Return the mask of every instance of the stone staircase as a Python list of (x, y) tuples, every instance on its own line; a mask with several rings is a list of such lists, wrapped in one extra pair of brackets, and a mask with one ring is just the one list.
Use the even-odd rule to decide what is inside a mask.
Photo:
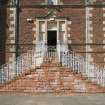
[(10, 92), (11, 93), (28, 93), (40, 95), (45, 94), (64, 95), (70, 95), (80, 93), (104, 93), (105, 91), (105, 69), (101, 68), (95, 64), (91, 64), (85, 60), (86, 59), (77, 54), (68, 50), (67, 46), (63, 45), (57, 46), (57, 48), (52, 46), (50, 47), (46, 46), (42, 43), (40, 43), (36, 48), (31, 51), (26, 52), (28, 53), (23, 54), (16, 59), (16, 61), (13, 61), (8, 63), (4, 65), (0, 68), (0, 93)]
[(101, 93), (105, 92), (105, 88), (103, 88), (99, 85), (95, 84), (95, 82), (93, 83), (89, 81), (85, 78), (82, 77), (81, 74), (74, 73), (72, 69), (71, 70), (64, 67), (60, 64), (59, 65), (58, 59), (53, 57), (54, 58), (46, 58), (41, 66), (34, 69), (31, 69), (27, 72), (19, 76), (15, 79), (5, 84), (4, 84), (0, 87), (0, 91), (1, 93), (3, 92), (24, 93), (28, 93), (38, 95), (50, 94), (51, 95), (70, 95), (82, 93)]

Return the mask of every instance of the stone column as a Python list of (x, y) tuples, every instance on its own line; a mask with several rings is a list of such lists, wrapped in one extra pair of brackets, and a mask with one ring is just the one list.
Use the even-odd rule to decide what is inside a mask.
[(93, 43), (92, 37), (93, 37), (92, 31), (93, 33), (92, 20), (91, 21), (92, 13), (91, 12), (93, 9), (94, 8), (86, 7), (86, 62), (87, 60), (86, 65), (86, 71), (88, 74), (88, 68), (89, 68), (88, 64), (92, 62), (93, 62), (93, 57), (92, 59), (91, 53), (87, 53), (90, 52), (94, 51), (93, 50), (89, 44), (92, 43)]
[(38, 44), (39, 40), (39, 20), (36, 19), (36, 41)]
[[(103, 9), (103, 29), (102, 29), (104, 37), (103, 42), (104, 46), (103, 44), (103, 48), (105, 51), (105, 6)], [(104, 58), (104, 63), (105, 61), (105, 57)], [(104, 67), (105, 69), (105, 64)], [(103, 55), (105, 56), (105, 54)]]
[(45, 20), (45, 33), (44, 40), (47, 45), (47, 36), (48, 26), (48, 22), (49, 21)]
[(60, 44), (60, 40), (59, 33), (59, 20), (57, 20), (57, 44)]
[(15, 60), (16, 54), (16, 41), (15, 43), (16, 35), (16, 9), (17, 8), (13, 7), (9, 9), (10, 15), (9, 19), (10, 17), (9, 31), (10, 35), (9, 33), (9, 38), (10, 38), (9, 42), (11, 46), (10, 45), (9, 50), (11, 53), (9, 57), (9, 60), (10, 62)]
[(37, 43), (36, 42), (36, 30), (37, 32), (36, 27), (36, 21), (34, 21), (34, 26), (32, 30), (34, 33), (34, 35), (33, 44)]
[(48, 0), (45, 0), (46, 5), (48, 2)]
[(71, 27), (70, 27), (72, 23), (72, 21), (67, 21), (67, 34), (68, 40), (68, 44), (71, 44), (72, 43), (71, 36)]
[(67, 44), (68, 44), (68, 38), (67, 25), (67, 20), (65, 20), (65, 31), (64, 35), (65, 39), (64, 43)]

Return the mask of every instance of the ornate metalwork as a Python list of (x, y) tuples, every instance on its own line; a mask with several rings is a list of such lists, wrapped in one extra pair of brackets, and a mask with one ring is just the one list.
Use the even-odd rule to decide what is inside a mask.
[[(36, 48), (29, 52), (21, 55), (22, 56), (17, 57), (16, 61), (14, 61), (7, 63), (1, 67), (0, 72), (0, 83), (2, 83), (2, 84), (12, 80), (17, 76), (22, 74), (23, 73), (27, 70), (30, 70), (30, 67), (34, 67), (34, 68), (38, 66), (39, 68), (43, 62), (47, 60), (44, 58), (52, 58), (56, 57), (56, 59), (59, 55), (59, 53), (56, 48), (57, 47), (50, 47), (46, 45), (44, 44), (46, 43), (40, 43), (36, 45)], [(98, 66), (99, 65), (94, 64), (90, 64), (90, 62), (86, 61), (84, 58), (77, 54), (68, 50), (65, 49), (67, 49), (65, 45), (60, 45), (62, 49), (60, 51), (60, 62), (62, 65), (62, 66), (67, 68), (71, 70), (70, 68), (72, 68), (72, 71), (75, 73), (81, 74), (82, 77), (86, 77), (89, 80), (93, 82), (95, 82), (100, 85), (104, 87), (105, 87), (105, 69)]]

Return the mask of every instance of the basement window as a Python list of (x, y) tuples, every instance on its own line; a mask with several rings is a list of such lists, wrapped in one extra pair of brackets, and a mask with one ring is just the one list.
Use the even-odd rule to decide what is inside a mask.
[(58, 5), (58, 0), (48, 0), (48, 5)]

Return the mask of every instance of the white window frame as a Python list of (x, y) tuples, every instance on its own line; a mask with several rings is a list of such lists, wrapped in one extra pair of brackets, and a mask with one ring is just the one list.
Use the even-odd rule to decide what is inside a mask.
[[(44, 40), (47, 44), (47, 31), (49, 30), (48, 27), (48, 22), (51, 20), (49, 19), (38, 19), (36, 20), (37, 26), (36, 31), (37, 29), (36, 33), (37, 37), (36, 35), (36, 40), (39, 41), (39, 33), (40, 35), (39, 26), (40, 22), (44, 22), (45, 24), (45, 35), (44, 33), (42, 40), (43, 38), (43, 42)], [(59, 42), (60, 38), (60, 28), (59, 30), (60, 26), (60, 22), (65, 22), (65, 33), (63, 39), (65, 44), (66, 42), (67, 44), (67, 20), (65, 19), (56, 19), (55, 22), (57, 22), (57, 27), (56, 25), (57, 29), (56, 27), (57, 33), (57, 44)]]

